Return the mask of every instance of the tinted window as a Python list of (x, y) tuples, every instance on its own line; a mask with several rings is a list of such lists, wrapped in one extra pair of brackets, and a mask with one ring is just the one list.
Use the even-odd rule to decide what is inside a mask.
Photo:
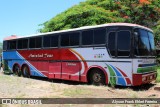
[(58, 47), (58, 37), (60, 36), (56, 35), (46, 35), (48, 36), (44, 36), (43, 39), (43, 47)]
[(30, 42), (29, 47), (32, 48), (41, 48), (42, 44), (42, 37), (38, 37), (34, 38), (30, 38)]
[(61, 36), (61, 46), (69, 46), (69, 34), (64, 34), (62, 35)]
[(10, 47), (7, 49), (16, 49), (17, 44), (16, 41), (9, 41), (8, 47)]
[(50, 47), (50, 40), (51, 36), (44, 36), (43, 39), (43, 47)]
[(7, 45), (7, 49), (10, 49), (10, 42), (8, 40)]
[(88, 30), (90, 31), (83, 31), (82, 34), (82, 45), (89, 45), (93, 44), (93, 30)]
[(28, 39), (24, 39), (22, 40), (18, 40), (18, 49), (24, 49), (28, 48)]
[(94, 30), (94, 44), (105, 44), (105, 38), (106, 30), (103, 28), (99, 29)]
[(36, 44), (35, 38), (30, 38), (29, 44), (29, 48), (35, 48), (35, 44)]
[(71, 33), (70, 36), (70, 46), (74, 46), (79, 45), (79, 33)]
[(140, 56), (153, 56), (151, 55), (155, 56), (155, 52), (154, 41), (154, 37), (152, 33), (142, 29), (135, 29), (134, 33), (135, 31), (134, 39), (135, 37), (135, 55)]
[(3, 50), (7, 50), (7, 41), (4, 41), (3, 44)]
[(117, 51), (118, 56), (129, 56), (130, 52), (130, 45), (131, 41), (130, 32), (128, 31), (122, 31), (118, 32), (117, 44), (118, 52)]
[(24, 39), (23, 42), (23, 49), (29, 48), (28, 47), (28, 39)]
[(36, 48), (41, 48), (42, 44), (42, 37), (36, 37)]
[(70, 33), (61, 35), (61, 46), (74, 46), (79, 45), (79, 33), (73, 32), (75, 33)]
[(51, 36), (51, 42), (50, 40), (51, 44), (50, 42), (51, 46), (52, 47), (58, 47), (58, 37), (60, 36), (57, 35), (53, 35), (55, 36)]
[(22, 49), (23, 45), (23, 40), (18, 40), (18, 49)]
[(116, 37), (116, 33), (115, 32), (111, 32), (110, 34), (109, 32), (108, 43), (108, 48), (111, 55), (114, 56), (116, 55), (116, 50), (115, 45)]

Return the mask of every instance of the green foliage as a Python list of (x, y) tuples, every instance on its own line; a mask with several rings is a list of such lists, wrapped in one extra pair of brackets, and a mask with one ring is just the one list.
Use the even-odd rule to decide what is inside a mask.
[(160, 19), (157, 23), (157, 27), (156, 25), (154, 29), (155, 37), (155, 41), (157, 48), (159, 48), (160, 50)]
[[(0, 43), (0, 54), (2, 53), (3, 43)], [(0, 56), (1, 56), (2, 55), (0, 55)]]
[(157, 77), (156, 82), (160, 82), (160, 67), (157, 71)]
[(138, 2), (140, 1), (138, 0), (87, 0), (84, 2), (82, 2), (78, 5), (76, 5), (61, 13), (54, 17), (50, 20), (40, 25), (43, 25), (43, 28), (38, 31), (43, 32), (48, 32), (66, 29), (75, 28), (83, 26), (95, 25), (107, 23), (116, 22), (121, 22), (134, 23), (142, 25), (153, 29), (155, 33), (156, 37), (156, 42), (157, 46), (160, 39), (160, 0), (149, 0), (145, 3)]

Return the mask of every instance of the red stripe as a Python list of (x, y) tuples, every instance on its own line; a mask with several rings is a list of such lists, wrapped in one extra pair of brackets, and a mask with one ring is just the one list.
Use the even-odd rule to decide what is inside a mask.
[[(116, 67), (122, 74), (124, 77), (128, 77), (127, 76), (123, 71)], [(125, 78), (125, 79), (127, 82), (127, 84), (131, 84), (131, 82), (129, 78)]]

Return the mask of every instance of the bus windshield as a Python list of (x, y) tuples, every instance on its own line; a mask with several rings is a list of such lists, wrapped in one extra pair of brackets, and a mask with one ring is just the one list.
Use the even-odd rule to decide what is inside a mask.
[(155, 50), (154, 37), (152, 32), (146, 30), (140, 29), (135, 29), (135, 33), (134, 31), (135, 35), (135, 55), (138, 56), (155, 56)]

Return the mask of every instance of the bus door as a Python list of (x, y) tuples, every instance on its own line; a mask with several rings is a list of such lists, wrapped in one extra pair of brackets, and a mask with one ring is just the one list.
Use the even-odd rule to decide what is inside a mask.
[(131, 85), (132, 71), (132, 67), (131, 50), (131, 34), (130, 30), (123, 28), (122, 30), (121, 27), (113, 27), (109, 29), (108, 34), (108, 51), (111, 57), (114, 62), (111, 63), (111, 67), (114, 72), (112, 73), (113, 77), (117, 77), (113, 79), (116, 83), (118, 85), (122, 85), (126, 86), (127, 85)]

